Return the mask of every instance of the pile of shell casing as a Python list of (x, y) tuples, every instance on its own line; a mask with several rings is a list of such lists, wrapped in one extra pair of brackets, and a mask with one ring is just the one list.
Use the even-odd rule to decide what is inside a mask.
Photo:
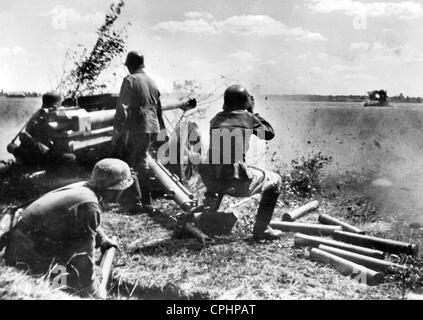
[(271, 227), (286, 232), (295, 232), (294, 243), (294, 247), (311, 247), (309, 257), (313, 260), (318, 261), (332, 266), (343, 275), (352, 277), (362, 283), (369, 285), (376, 285), (383, 282), (386, 274), (404, 270), (407, 266), (394, 263), (386, 259), (388, 254), (402, 254), (418, 256), (418, 245), (410, 243), (376, 237), (367, 235), (360, 229), (334, 217), (324, 214), (319, 215), (317, 223), (305, 223), (297, 222), (296, 220), (317, 209), (319, 205), (318, 201), (312, 201), (283, 215), (282, 221), (277, 221), (273, 220), (270, 224)]

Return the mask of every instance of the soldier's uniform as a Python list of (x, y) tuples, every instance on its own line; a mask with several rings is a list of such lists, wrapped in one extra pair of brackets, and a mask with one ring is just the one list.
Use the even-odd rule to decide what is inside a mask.
[(94, 249), (102, 244), (105, 238), (104, 234), (100, 227), (100, 215), (102, 211), (98, 196), (85, 182), (75, 184), (50, 192), (27, 207), (22, 214), (22, 218), (11, 235), (9, 244), (6, 250), (6, 264), (28, 269), (32, 274), (43, 274), (56, 265), (65, 267), (69, 275), (66, 279), (66, 285), (78, 291), (88, 291), (92, 289), (94, 278), (93, 272), (94, 268)]
[(35, 163), (62, 163), (72, 161), (76, 158), (73, 154), (57, 152), (53, 143), (50, 139), (49, 136), (48, 124), (45, 116), (46, 112), (45, 109), (54, 110), (59, 107), (63, 99), (60, 93), (55, 91), (45, 93), (42, 97), (42, 107), (33, 114), (20, 134), (19, 133), (20, 146), (9, 151), (24, 163), (34, 164)]
[[(245, 156), (249, 148), (249, 142), (251, 135), (256, 135), (259, 139), (270, 140), (274, 138), (274, 132), (272, 126), (258, 114), (254, 114), (247, 109), (247, 105), (240, 104), (239, 106), (235, 103), (235, 107), (230, 106), (230, 99), (226, 99), (224, 110), (216, 115), (210, 122), (210, 144), (208, 158), (205, 164), (200, 166), (200, 174), (207, 189), (206, 202), (211, 201), (215, 195), (218, 199), (214, 206), (218, 207), (222, 198), (225, 194), (237, 197), (247, 197), (259, 193), (263, 194), (258, 211), (255, 225), (253, 230), (255, 238), (266, 238), (264, 234), (266, 230), (269, 239), (280, 234), (268, 226), (270, 221), (280, 193), (281, 177), (276, 173), (245, 165)], [(229, 147), (225, 142), (230, 134), (231, 138)]]
[(118, 146), (124, 146), (123, 154), (121, 156), (128, 164), (132, 168), (139, 174), (143, 205), (151, 205), (151, 193), (148, 176), (149, 175), (147, 159), (147, 155), (152, 145), (156, 140), (159, 132), (164, 125), (161, 112), (160, 92), (155, 83), (143, 70), (144, 64), (142, 55), (136, 52), (128, 53), (126, 65), (131, 65), (131, 58), (137, 62), (137, 57), (139, 65), (123, 80), (115, 115), (114, 126), (115, 135), (114, 140)]
[(94, 272), (95, 258), (95, 248), (99, 247), (104, 250), (113, 245), (100, 226), (100, 216), (102, 212), (100, 193), (107, 189), (116, 190), (125, 190), (132, 182), (129, 166), (117, 159), (104, 159), (96, 164), (91, 181), (76, 183), (53, 191), (43, 196), (31, 204), (24, 210), (18, 223), (9, 233), (6, 249), (5, 258), (6, 264), (27, 270), (32, 274), (39, 275), (53, 271), (53, 275), (66, 271), (65, 282), (60, 284), (65, 285), (74, 292), (82, 295), (95, 293), (95, 276)]

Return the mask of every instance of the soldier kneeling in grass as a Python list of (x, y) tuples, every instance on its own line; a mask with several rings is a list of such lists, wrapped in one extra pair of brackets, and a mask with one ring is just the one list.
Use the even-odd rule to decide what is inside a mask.
[(100, 218), (102, 211), (102, 203), (114, 200), (119, 192), (129, 187), (134, 182), (128, 165), (123, 161), (116, 159), (105, 159), (98, 162), (95, 166), (90, 180), (69, 185), (60, 189), (48, 193), (32, 203), (22, 212), (20, 220), (9, 233), (5, 256), (6, 265), (15, 266), (36, 275), (48, 274), (56, 266), (63, 268), (64, 281), (70, 292), (85, 296), (90, 294), (95, 295), (98, 283), (95, 279), (95, 248), (100, 247), (102, 252), (113, 246), (117, 247), (116, 243), (106, 236), (100, 225)]

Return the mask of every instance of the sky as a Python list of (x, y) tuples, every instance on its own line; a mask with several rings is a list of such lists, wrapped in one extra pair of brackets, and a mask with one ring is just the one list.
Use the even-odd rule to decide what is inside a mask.
[[(391, 95), (423, 96), (423, 7), (423, 0), (360, 0), (154, 0), (127, 0), (119, 21), (121, 25), (131, 23), (128, 30), (128, 50), (140, 50), (145, 54), (146, 70), (156, 81), (162, 92), (171, 92), (175, 81), (194, 80), (206, 91), (213, 90), (220, 79), (228, 78), (245, 85), (260, 94), (364, 94), (370, 90), (386, 88)], [(0, 89), (7, 91), (33, 90), (44, 91), (55, 88), (66, 65), (65, 53), (70, 48), (91, 47), (96, 38), (95, 32), (101, 23), (112, 0), (0, 0)], [(111, 90), (117, 92), (126, 70), (119, 60), (108, 71), (111, 81)]]

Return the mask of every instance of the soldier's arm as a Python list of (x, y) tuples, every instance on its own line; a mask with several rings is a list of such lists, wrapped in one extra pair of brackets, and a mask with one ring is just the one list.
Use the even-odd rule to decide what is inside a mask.
[(271, 140), (273, 139), (275, 135), (273, 127), (261, 116), (257, 113), (253, 115), (253, 125), (254, 133), (258, 138), (266, 140)]
[(95, 240), (96, 244), (95, 245), (96, 248), (101, 248), (102, 253), (103, 252), (108, 249), (112, 247), (114, 247), (118, 248), (118, 244), (112, 239), (106, 235), (102, 227), (97, 228), (97, 232)]
[[(111, 243), (111, 239), (107, 236), (102, 227), (98, 227), (96, 237), (95, 239), (96, 243), (96, 248), (102, 247), (106, 246), (110, 241)], [(113, 246), (112, 244), (111, 246)]]
[(157, 114), (159, 122), (160, 128), (160, 130), (162, 130), (166, 129), (165, 124), (163, 118), (163, 113), (162, 108), (161, 101), (159, 98), (157, 109)]
[(95, 247), (97, 248), (101, 247), (102, 251), (107, 249), (112, 246), (117, 246), (117, 244), (108, 237), (100, 226), (100, 215), (102, 211), (100, 207), (97, 203), (93, 202), (86, 202), (88, 203), (83, 203), (78, 206), (76, 215), (78, 230), (79, 237), (83, 239), (94, 238), (95, 240)]
[(76, 237), (84, 238), (87, 237), (96, 237), (98, 229), (100, 225), (100, 219), (101, 209), (98, 203), (92, 202), (85, 202), (78, 205), (76, 209), (75, 215), (77, 231), (76, 229)]

